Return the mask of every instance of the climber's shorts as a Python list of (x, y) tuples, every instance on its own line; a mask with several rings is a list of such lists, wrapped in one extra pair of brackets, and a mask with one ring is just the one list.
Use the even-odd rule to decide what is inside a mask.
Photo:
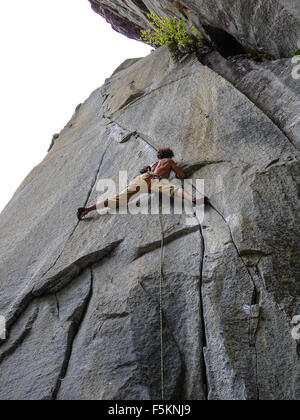
[(121, 204), (127, 204), (130, 199), (138, 193), (144, 194), (154, 192), (164, 194), (170, 197), (174, 197), (175, 192), (180, 188), (174, 185), (164, 178), (161, 179), (155, 178), (155, 174), (151, 172), (146, 173), (138, 176), (121, 192), (116, 196), (107, 200), (107, 207), (114, 207), (118, 208)]
[(152, 179), (151, 182), (151, 192), (155, 192), (167, 195), (170, 197), (174, 197), (175, 192), (180, 188), (176, 186), (169, 182), (167, 179), (164, 178), (160, 180), (158, 179)]

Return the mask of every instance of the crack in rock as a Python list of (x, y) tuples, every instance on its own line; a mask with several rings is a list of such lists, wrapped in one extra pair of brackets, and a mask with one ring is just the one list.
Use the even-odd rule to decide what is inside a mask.
[(62, 382), (66, 376), (68, 371), (68, 367), (71, 359), (73, 350), (74, 342), (79, 332), (80, 328), (83, 323), (90, 303), (92, 298), (93, 292), (93, 288), (94, 278), (92, 268), (90, 271), (90, 290), (82, 304), (81, 307), (76, 310), (70, 322), (70, 326), (68, 332), (67, 344), (66, 347), (64, 360), (62, 364), (61, 370), (52, 394), (52, 400), (56, 400), (61, 386)]
[[(171, 234), (164, 238), (164, 244), (166, 245), (176, 240), (177, 239), (195, 232), (199, 229), (197, 225), (196, 226), (192, 226), (186, 227), (175, 232)], [(141, 246), (135, 251), (135, 255), (132, 261), (134, 261), (144, 256), (145, 255), (158, 249), (161, 247), (161, 239), (157, 240), (157, 241)]]
[(81, 272), (92, 265), (100, 261), (106, 257), (114, 251), (120, 244), (124, 240), (118, 240), (113, 242), (104, 248), (100, 250), (94, 252), (83, 256), (71, 264), (64, 268), (54, 275), (48, 278), (45, 283), (42, 279), (41, 281), (42, 285), (36, 285), (32, 291), (33, 296), (38, 296), (50, 294), (61, 290), (67, 286), (74, 278), (78, 277)]
[(9, 356), (13, 354), (15, 350), (19, 347), (30, 333), (30, 332), (37, 317), (39, 312), (39, 308), (37, 307), (36, 307), (33, 314), (31, 315), (24, 328), (20, 335), (12, 342), (14, 343), (10, 343), (10, 341), (6, 341), (4, 345), (1, 347), (0, 358), (0, 365), (4, 359)]
[[(103, 154), (102, 155), (99, 165), (96, 172), (95, 176), (92, 181), (91, 186), (89, 190), (83, 207), (86, 207), (93, 191), (99, 175), (106, 153), (110, 145), (110, 143), (109, 143), (106, 148)], [(46, 276), (49, 271), (55, 266), (61, 257), (68, 243), (74, 234), (80, 222), (81, 221), (77, 221), (75, 226), (72, 230), (69, 236), (64, 245), (62, 250), (54, 262), (42, 276), (42, 278)]]
[(13, 303), (7, 315), (7, 328), (9, 331), (17, 320), (35, 298), (57, 293), (66, 287), (86, 269), (105, 258), (117, 248), (122, 241), (121, 239), (112, 243), (103, 249), (84, 256), (46, 280), (45, 282), (41, 280), (41, 285), (37, 285), (28, 291), (14, 302)]

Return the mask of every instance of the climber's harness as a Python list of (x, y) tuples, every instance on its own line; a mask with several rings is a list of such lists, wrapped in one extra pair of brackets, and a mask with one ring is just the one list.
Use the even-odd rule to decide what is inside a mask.
[(153, 174), (148, 172), (149, 178), (147, 179), (148, 191), (150, 194), (151, 192), (151, 183), (154, 179), (158, 179), (160, 182), (163, 178), (162, 177), (157, 175), (153, 175)]

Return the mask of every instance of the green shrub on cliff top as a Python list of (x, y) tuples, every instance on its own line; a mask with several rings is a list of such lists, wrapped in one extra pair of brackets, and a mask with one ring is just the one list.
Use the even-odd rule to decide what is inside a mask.
[(300, 55), (300, 49), (298, 48), (296, 49), (292, 52), (292, 56), (294, 56), (292, 57)]
[(140, 40), (157, 48), (163, 45), (168, 45), (169, 49), (174, 60), (178, 59), (183, 55), (197, 51), (204, 46), (203, 38), (201, 32), (194, 27), (189, 28), (194, 33), (190, 33), (183, 20), (179, 19), (176, 17), (172, 18), (166, 17), (161, 18), (152, 12), (147, 15), (149, 19), (151, 28), (147, 30), (142, 30)]

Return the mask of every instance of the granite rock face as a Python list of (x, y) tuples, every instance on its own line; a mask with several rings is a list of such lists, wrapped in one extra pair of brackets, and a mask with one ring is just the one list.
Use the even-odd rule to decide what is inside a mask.
[(147, 12), (153, 11), (160, 16), (176, 16), (199, 28), (215, 46), (228, 55), (232, 55), (242, 48), (268, 53), (277, 58), (290, 57), (292, 52), (300, 41), (300, 0), (228, 0), (224, 1), (216, 0), (183, 0), (179, 1), (171, 0), (89, 0), (93, 9), (107, 20), (118, 32), (135, 39), (140, 39), (140, 28), (148, 28)]
[[(44, 161), (28, 175), (0, 216), (0, 314), (7, 318), (8, 337), (0, 342), (0, 399), (81, 399), (161, 399), (160, 342), (160, 280), (162, 231), (164, 236), (162, 306), (165, 398), (182, 400), (246, 400), (267, 399), (298, 400), (300, 396), (300, 344), (293, 323), (300, 312), (299, 226), (297, 222), (299, 201), (299, 119), (295, 102), (299, 101), (299, 82), (290, 76), (291, 60), (279, 60), (261, 64), (242, 59), (227, 60), (215, 51), (202, 62), (193, 56), (180, 64), (173, 64), (167, 48), (162, 47), (143, 59), (128, 60), (77, 109), (73, 117), (56, 139)], [(203, 179), (210, 205), (205, 206), (204, 221), (187, 208), (183, 214), (140, 214), (135, 200), (132, 209), (138, 214), (92, 215), (79, 223), (76, 218), (77, 207), (94, 203), (99, 195), (96, 187), (100, 179), (108, 178), (118, 182), (120, 170), (128, 172), (129, 180), (137, 174), (140, 167), (155, 160), (156, 148), (170, 145), (189, 179)], [(139, 200), (147, 203), (148, 197), (143, 195)]]

